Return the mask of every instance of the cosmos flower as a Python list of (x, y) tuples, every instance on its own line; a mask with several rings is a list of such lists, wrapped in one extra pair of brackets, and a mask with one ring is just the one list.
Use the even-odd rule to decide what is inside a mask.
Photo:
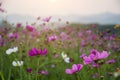
[(25, 70), (29, 73), (33, 72), (32, 71), (32, 68), (28, 68)]
[(32, 26), (28, 25), (26, 26), (26, 30), (27, 30), (31, 32), (32, 32), (36, 29)]
[(79, 71), (83, 68), (83, 65), (81, 64), (73, 64), (72, 67), (72, 69), (67, 69), (65, 70), (66, 74), (73, 74)]
[(23, 65), (23, 61), (13, 61), (12, 64), (14, 67), (22, 66)]
[(6, 36), (8, 36), (8, 38), (12, 39), (13, 38), (17, 39), (19, 37), (18, 33), (10, 33)]
[(48, 75), (48, 71), (40, 70), (39, 69), (38, 74), (47, 75)]
[(15, 48), (8, 48), (10, 49), (6, 50), (6, 54), (10, 55), (11, 53), (16, 52), (18, 51), (18, 47), (13, 47)]
[(84, 53), (80, 55), (81, 60), (82, 59), (87, 55)]
[(89, 56), (85, 56), (83, 59), (85, 60), (83, 61), (85, 65), (88, 64), (89, 64), (98, 60), (101, 60), (107, 58), (109, 55), (110, 54), (106, 51), (102, 51), (101, 53), (94, 49), (90, 50), (90, 55)]
[(49, 22), (52, 17), (50, 16), (48, 17), (47, 17), (43, 19), (42, 20), (42, 21), (47, 22)]
[(108, 64), (112, 64), (116, 62), (116, 60), (114, 59), (110, 60), (109, 60), (105, 63)]
[(53, 41), (58, 40), (58, 37), (55, 35), (51, 36), (49, 36), (48, 39), (49, 42)]
[(39, 49), (33, 48), (28, 52), (29, 56), (33, 57), (31, 56), (35, 56), (40, 55), (42, 56), (46, 55), (48, 52), (46, 48), (42, 49)]
[(62, 54), (61, 53), (63, 60), (64, 58), (64, 62), (69, 63), (70, 63), (70, 59), (67, 55), (67, 53), (66, 55), (63, 51)]

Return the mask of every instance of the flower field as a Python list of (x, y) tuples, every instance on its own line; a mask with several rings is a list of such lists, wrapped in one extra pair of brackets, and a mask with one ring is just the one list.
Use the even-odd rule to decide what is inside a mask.
[(38, 27), (34, 24), (30, 25), (26, 24), (26, 26), (24, 26), (20, 23), (19, 23), (15, 25), (11, 25), (7, 23), (1, 27), (0, 28), (0, 80), (120, 80), (120, 30), (119, 25), (115, 25), (110, 28), (108, 26), (106, 30), (103, 26), (102, 28), (92, 24), (91, 25), (79, 24), (80, 25), (71, 24), (68, 22), (65, 24), (57, 28), (51, 29), (49, 26), (51, 17), (48, 17), (41, 20), (43, 21)]

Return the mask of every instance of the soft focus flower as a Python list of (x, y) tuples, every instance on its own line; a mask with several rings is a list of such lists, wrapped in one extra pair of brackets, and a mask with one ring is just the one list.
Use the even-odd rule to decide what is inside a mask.
[(23, 65), (23, 61), (14, 61), (13, 60), (12, 65), (16, 67), (18, 66), (22, 66)]
[(86, 33), (90, 35), (92, 32), (91, 30), (87, 30)]
[(116, 60), (112, 59), (113, 60), (109, 60), (105, 63), (109, 64), (112, 64), (116, 62)]
[(29, 56), (43, 55), (41, 56), (43, 56), (47, 54), (48, 52), (46, 48), (43, 49), (39, 49), (39, 50), (35, 48), (33, 48), (28, 52)]
[(31, 74), (32, 70), (31, 68), (27, 68), (26, 70), (29, 74), (30, 72)]
[(8, 38), (13, 38), (17, 39), (19, 37), (18, 33), (10, 33), (6, 36), (8, 36)]
[(6, 49), (6, 54), (10, 55), (11, 53), (16, 52), (18, 51), (18, 47), (13, 47), (15, 48), (11, 48), (7, 50)]
[(38, 73), (39, 74), (48, 75), (48, 71), (45, 71), (41, 70), (43, 71), (39, 70)]
[(86, 56), (82, 58), (85, 60), (83, 61), (85, 65), (89, 64), (93, 62), (93, 58), (92, 60), (90, 56), (86, 57), (88, 56)]
[(54, 54), (54, 58), (58, 58), (59, 55), (56, 53)]
[(55, 35), (51, 36), (49, 36), (48, 39), (49, 42), (53, 41), (58, 40), (58, 37)]
[(69, 63), (70, 63), (70, 59), (67, 55), (67, 53), (66, 55), (63, 51), (62, 54), (61, 53), (63, 60), (64, 58), (64, 62)]
[(85, 56), (84, 59), (83, 57), (84, 61), (83, 60), (84, 64), (89, 64), (93, 62), (97, 62), (95, 61), (100, 60), (107, 58), (109, 55), (110, 54), (106, 51), (102, 51), (101, 53), (94, 49), (90, 50), (90, 55), (89, 56)]
[(41, 19), (45, 22), (49, 22), (52, 17), (50, 16), (48, 17), (47, 17), (43, 19)]
[(20, 28), (22, 25), (22, 23), (17, 23), (16, 26), (18, 28)]
[(72, 67), (72, 69), (67, 69), (65, 70), (66, 74), (73, 74), (81, 70), (83, 66), (82, 64), (73, 64)]
[(61, 37), (63, 41), (67, 39), (67, 34), (65, 32), (61, 32), (60, 34), (60, 38)]
[(82, 59), (87, 55), (84, 53), (80, 55), (81, 60)]
[(5, 10), (1, 8), (0, 7), (0, 12), (3, 12), (1, 13), (5, 12)]
[(32, 32), (36, 29), (32, 26), (28, 25), (26, 26), (26, 30), (27, 30), (31, 32)]

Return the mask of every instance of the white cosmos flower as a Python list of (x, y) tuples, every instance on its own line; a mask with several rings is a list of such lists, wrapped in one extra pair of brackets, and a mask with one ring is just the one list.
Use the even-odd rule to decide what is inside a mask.
[(22, 66), (23, 65), (23, 61), (14, 61), (13, 60), (12, 65), (16, 67), (18, 66)]
[(14, 47), (13, 50), (13, 52), (17, 52), (18, 51), (18, 47)]
[(66, 55), (63, 51), (61, 55), (62, 55), (62, 57), (66, 63), (70, 63), (70, 59), (67, 55), (67, 53)]
[(18, 51), (18, 47), (13, 47), (15, 48), (8, 48), (10, 49), (6, 50), (6, 54), (10, 55), (11, 53), (16, 52)]
[(8, 55), (12, 53), (14, 51), (12, 49), (8, 49), (7, 51), (6, 49), (6, 54), (8, 54)]

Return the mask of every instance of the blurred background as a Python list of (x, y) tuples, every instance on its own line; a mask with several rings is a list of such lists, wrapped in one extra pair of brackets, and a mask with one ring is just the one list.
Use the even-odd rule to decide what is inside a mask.
[(35, 22), (37, 17), (43, 17), (52, 16), (51, 22), (57, 22), (58, 19), (62, 19), (63, 22), (68, 21), (72, 23), (83, 23), (87, 24), (91, 23), (106, 24), (120, 24), (120, 0), (0, 0), (1, 5), (0, 8), (4, 10), (0, 12), (0, 22), (5, 19), (6, 20), (11, 23), (15, 23), (20, 22), (24, 24), (29, 23)]

